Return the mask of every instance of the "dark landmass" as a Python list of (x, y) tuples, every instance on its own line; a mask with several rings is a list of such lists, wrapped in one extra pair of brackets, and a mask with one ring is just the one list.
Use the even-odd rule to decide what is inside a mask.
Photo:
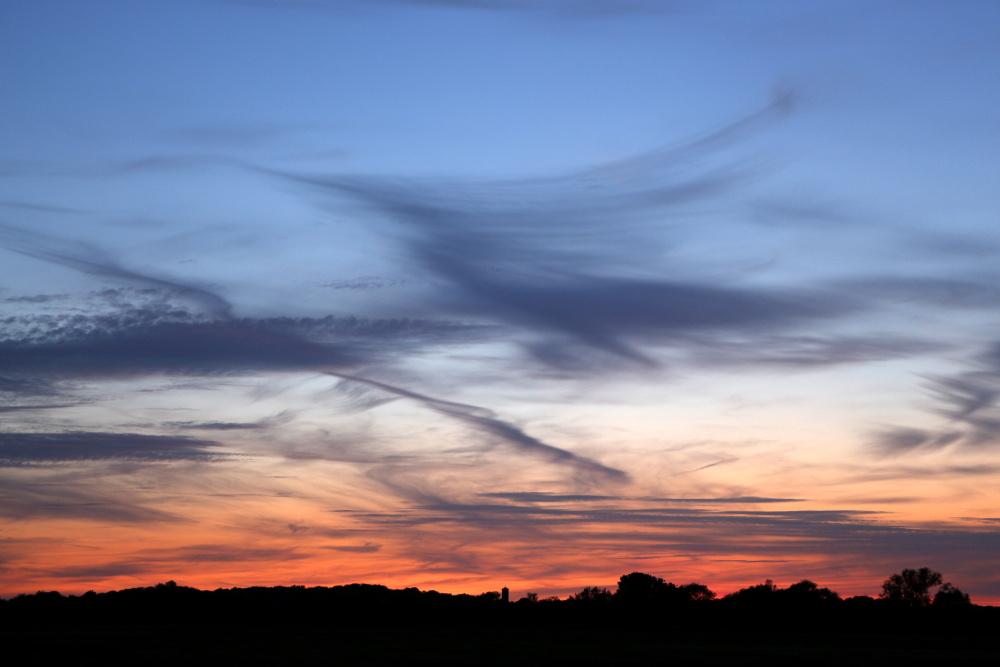
[(61, 664), (287, 664), (296, 665), (499, 664), (842, 665), (992, 665), (1000, 663), (1000, 608), (975, 605), (943, 586), (944, 596), (904, 600), (885, 587), (880, 600), (862, 596), (846, 599), (807, 580), (781, 590), (768, 581), (719, 599), (704, 585), (677, 586), (638, 572), (621, 578), (617, 591), (589, 587), (566, 599), (538, 599), (533, 594), (508, 603), (496, 592), (456, 595), (367, 584), (327, 587), (287, 586), (200, 590), (167, 582), (156, 586), (74, 596), (44, 591), (0, 602), (0, 636), (9, 655), (31, 656), (18, 664)]

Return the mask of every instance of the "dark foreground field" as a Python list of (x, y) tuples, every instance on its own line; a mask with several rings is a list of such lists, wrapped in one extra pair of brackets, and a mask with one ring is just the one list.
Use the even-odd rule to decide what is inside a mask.
[(25, 656), (15, 664), (86, 664), (395, 665), (623, 665), (853, 665), (995, 665), (1000, 663), (1000, 642), (986, 637), (941, 637), (765, 631), (691, 632), (568, 627), (514, 628), (439, 627), (381, 628), (366, 626), (317, 627), (204, 625), (98, 625), (6, 628), (2, 634), (7, 654)]

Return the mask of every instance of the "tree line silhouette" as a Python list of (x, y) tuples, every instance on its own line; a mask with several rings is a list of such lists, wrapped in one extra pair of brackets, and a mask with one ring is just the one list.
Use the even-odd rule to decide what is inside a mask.
[(449, 665), (618, 664), (885, 665), (995, 664), (1000, 607), (979, 606), (931, 569), (903, 570), (885, 579), (879, 596), (844, 597), (807, 579), (781, 588), (769, 580), (720, 597), (701, 583), (676, 584), (640, 571), (622, 575), (615, 589), (590, 585), (567, 597), (541, 598), (533, 592), (508, 602), (500, 591), (488, 591), (474, 595), (360, 584), (327, 587), (283, 586), (200, 590), (170, 581), (153, 586), (79, 595), (41, 591), (0, 601), (0, 636), (10, 655), (31, 654), (50, 665), (100, 658), (100, 665), (116, 655), (127, 664), (378, 664)]
[(393, 624), (441, 620), (468, 622), (506, 623), (524, 619), (534, 622), (547, 621), (653, 623), (665, 621), (682, 625), (703, 622), (727, 623), (749, 628), (784, 627), (849, 628), (872, 622), (882, 629), (925, 627), (932, 628), (989, 616), (996, 622), (1000, 608), (974, 606), (968, 595), (943, 580), (942, 575), (928, 568), (902, 570), (884, 580), (879, 597), (857, 596), (844, 599), (832, 590), (805, 579), (782, 589), (769, 580), (718, 598), (705, 584), (693, 583), (678, 585), (646, 573), (634, 572), (620, 576), (616, 591), (590, 585), (564, 599), (553, 597), (541, 599), (533, 592), (504, 605), (499, 592), (489, 591), (478, 595), (441, 593), (414, 588), (392, 589), (382, 585), (356, 584), (328, 587), (281, 586), (199, 590), (169, 581), (155, 586), (97, 593), (91, 591), (79, 596), (41, 591), (0, 601), (0, 616), (6, 623), (86, 623), (100, 621), (115, 623), (274, 622), (335, 622)]

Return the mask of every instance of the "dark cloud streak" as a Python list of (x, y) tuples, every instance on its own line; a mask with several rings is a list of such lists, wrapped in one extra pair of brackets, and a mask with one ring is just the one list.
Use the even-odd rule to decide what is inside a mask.
[(543, 442), (525, 433), (520, 429), (497, 418), (492, 411), (481, 407), (438, 399), (377, 381), (330, 371), (329, 375), (348, 381), (361, 383), (391, 394), (414, 400), (439, 413), (453, 418), (489, 435), (496, 437), (519, 450), (542, 457), (553, 463), (567, 465), (588, 477), (607, 482), (626, 482), (629, 478), (627, 473), (601, 464), (597, 462)]
[(224, 460), (230, 456), (211, 450), (219, 445), (215, 442), (179, 436), (170, 436), (129, 433), (115, 433), (70, 431), (59, 433), (0, 433), (0, 466), (15, 466), (88, 461), (136, 461), (155, 462), (178, 461), (213, 461)]
[(988, 350), (974, 359), (975, 369), (953, 376), (935, 376), (929, 378), (928, 388), (934, 402), (928, 411), (947, 419), (938, 429), (926, 429), (901, 426), (887, 428), (876, 434), (870, 450), (880, 456), (926, 453), (951, 448), (967, 451), (994, 449), (1000, 444), (1000, 343), (996, 343)]
[(713, 133), (679, 147), (662, 148), (572, 174), (550, 178), (473, 183), (403, 180), (386, 177), (301, 175), (269, 170), (262, 171), (368, 206), (375, 215), (390, 219), (402, 236), (409, 255), (444, 286), (437, 302), (453, 310), (487, 317), (548, 338), (548, 342), (530, 347), (542, 361), (558, 366), (568, 366), (566, 340), (642, 365), (655, 365), (641, 343), (676, 341), (687, 335), (721, 331), (759, 333), (852, 311), (855, 302), (842, 294), (737, 287), (686, 278), (636, 277), (638, 266), (662, 267), (664, 261), (658, 250), (665, 244), (671, 216), (679, 214), (687, 204), (702, 202), (733, 189), (757, 172), (748, 166), (691, 167), (711, 154), (788, 113), (792, 95), (781, 93), (771, 104)]

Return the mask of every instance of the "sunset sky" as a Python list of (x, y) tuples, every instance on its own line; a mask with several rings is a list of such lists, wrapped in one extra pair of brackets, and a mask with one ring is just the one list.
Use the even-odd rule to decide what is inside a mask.
[(0, 597), (46, 589), (78, 594), (174, 581), (199, 588), (364, 582), (451, 592), (565, 595), (638, 569), (677, 583), (701, 582), (721, 595), (771, 578), (782, 587), (807, 577), (844, 595), (877, 595), (883, 578), (904, 568), (932, 567), (979, 603), (1000, 603), (1000, 4), (991, 0), (549, 0), (39, 0), (5, 3), (0, 27)]

